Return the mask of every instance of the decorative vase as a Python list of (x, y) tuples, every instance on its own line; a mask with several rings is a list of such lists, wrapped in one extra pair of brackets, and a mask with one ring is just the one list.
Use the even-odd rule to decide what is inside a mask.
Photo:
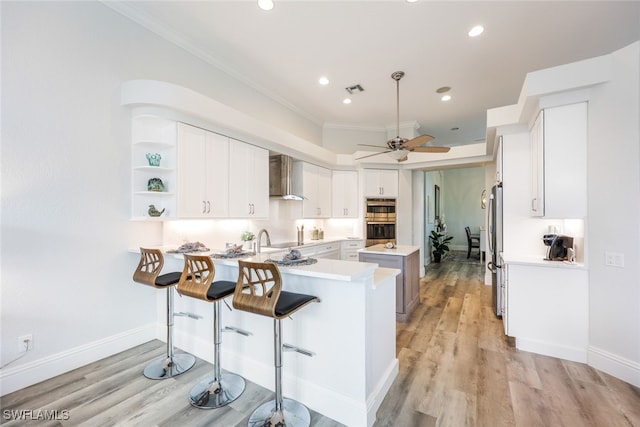
[(165, 189), (164, 185), (161, 179), (159, 178), (152, 178), (148, 180), (148, 184), (147, 187), (148, 191), (163, 192)]
[(149, 166), (153, 166), (156, 167), (160, 165), (161, 155), (158, 153), (147, 153), (146, 155), (147, 161), (148, 159)]

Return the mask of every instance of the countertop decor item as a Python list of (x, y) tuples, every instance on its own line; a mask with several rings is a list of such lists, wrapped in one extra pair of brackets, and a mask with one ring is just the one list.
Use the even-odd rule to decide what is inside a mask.
[(183, 244), (176, 249), (168, 250), (167, 253), (182, 253), (203, 252), (207, 252), (210, 250), (203, 243), (199, 242), (188, 242)]
[(159, 178), (152, 178), (148, 180), (147, 190), (150, 191), (163, 192), (165, 189), (164, 185), (161, 179)]
[(163, 211), (158, 211), (154, 204), (150, 204), (149, 207), (148, 212), (149, 216), (154, 217), (159, 217), (164, 213), (165, 209), (164, 207), (162, 210)]
[(147, 153), (146, 155), (147, 161), (148, 159), (149, 166), (153, 166), (156, 167), (160, 165), (161, 155), (158, 153)]

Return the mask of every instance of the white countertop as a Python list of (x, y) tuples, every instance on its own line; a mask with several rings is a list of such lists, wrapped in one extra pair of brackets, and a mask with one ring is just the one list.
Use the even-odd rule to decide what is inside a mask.
[(420, 246), (399, 245), (392, 249), (388, 249), (384, 244), (380, 244), (371, 246), (358, 250), (358, 252), (377, 254), (390, 255), (403, 256), (407, 256), (415, 252), (420, 250)]
[(554, 268), (586, 269), (586, 266), (582, 263), (563, 261), (553, 261), (545, 260), (544, 256), (530, 255), (524, 255), (510, 254), (502, 252), (501, 256), (505, 263), (509, 264), (524, 265)]
[[(279, 265), (278, 267), (283, 275), (289, 274), (303, 276), (342, 281), (355, 281), (369, 276), (373, 276), (375, 271), (379, 267), (374, 263), (367, 263), (329, 259), (317, 259), (316, 263), (310, 265), (288, 266)], [(239, 259), (256, 262), (263, 262), (270, 258), (277, 259), (281, 258), (286, 249), (279, 249), (279, 253), (272, 252), (270, 253), (263, 252), (250, 257), (236, 258), (213, 258), (214, 264), (236, 267)], [(168, 250), (175, 249), (175, 246), (157, 247), (168, 257), (183, 259), (182, 253), (167, 253)], [(207, 252), (198, 252), (199, 255), (211, 255), (220, 251), (214, 250)], [(130, 249), (130, 252), (134, 252), (139, 254), (139, 248)]]

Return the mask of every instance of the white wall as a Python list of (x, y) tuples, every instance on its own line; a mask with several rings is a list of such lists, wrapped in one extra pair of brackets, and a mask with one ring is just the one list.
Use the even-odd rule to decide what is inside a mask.
[(128, 111), (119, 106), (118, 92), (121, 82), (137, 78), (162, 80), (182, 85), (280, 126), (311, 141), (321, 142), (321, 129), (173, 45), (156, 36), (98, 2), (1, 2), (2, 60), (2, 249), (1, 364), (18, 356), (18, 336), (33, 333), (34, 350), (1, 372), (2, 394), (155, 337), (157, 291), (132, 283), (131, 276), (138, 258), (127, 252), (131, 232), (155, 241), (161, 231), (157, 225), (130, 224), (130, 140)]
[[(589, 106), (588, 153), (588, 219), (587, 224), (590, 297), (590, 363), (615, 375), (629, 378), (629, 372), (635, 372), (635, 385), (640, 386), (640, 149), (639, 121), (640, 113), (639, 63), (640, 43), (638, 42), (611, 55), (613, 76), (609, 82), (594, 88)], [(625, 264), (624, 268), (604, 266), (605, 252), (615, 252), (624, 254)]]
[[(469, 226), (472, 233), (478, 234), (480, 226), (484, 225), (484, 217), (486, 210), (481, 209), (480, 196), (485, 187), (485, 173), (483, 167), (473, 167), (469, 168), (447, 169), (443, 171), (444, 179), (446, 184), (441, 189), (443, 204), (446, 208), (445, 218), (447, 226), (447, 234), (454, 237), (451, 243), (450, 248), (458, 250), (467, 250), (467, 240), (464, 227)], [(479, 250), (474, 249), (474, 254)]]

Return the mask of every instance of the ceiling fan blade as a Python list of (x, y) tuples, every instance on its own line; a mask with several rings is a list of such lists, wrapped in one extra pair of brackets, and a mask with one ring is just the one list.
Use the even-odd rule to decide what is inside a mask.
[(427, 143), (435, 139), (434, 138), (434, 137), (430, 135), (421, 135), (417, 137), (416, 137), (405, 142), (405, 147), (410, 148), (414, 148)]
[(388, 148), (386, 147), (376, 145), (364, 144), (357, 144), (358, 146), (362, 146), (373, 147), (385, 150)]
[(450, 147), (428, 147), (420, 146), (412, 149), (410, 150), (415, 152), (430, 153), (446, 153), (450, 151)]
[(388, 150), (386, 151), (375, 153), (368, 155), (357, 158), (355, 160), (365, 159), (366, 158), (378, 155), (387, 153), (391, 151), (392, 150)]

